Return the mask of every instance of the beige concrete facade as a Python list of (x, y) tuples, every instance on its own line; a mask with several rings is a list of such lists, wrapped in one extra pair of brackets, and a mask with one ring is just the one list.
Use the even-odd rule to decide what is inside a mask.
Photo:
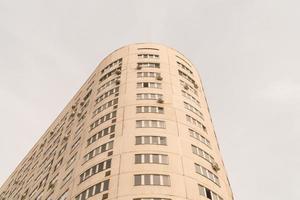
[(196, 69), (189, 60), (177, 51), (162, 45), (147, 43), (141, 43), (125, 46), (115, 51), (103, 60), (90, 77), (66, 107), (18, 166), (0, 189), (0, 200), (18, 200), (22, 199), (39, 200), (94, 200), (107, 199), (130, 200), (204, 200), (208, 199), (217, 200), (234, 200), (219, 149), (206, 100), (200, 79)]

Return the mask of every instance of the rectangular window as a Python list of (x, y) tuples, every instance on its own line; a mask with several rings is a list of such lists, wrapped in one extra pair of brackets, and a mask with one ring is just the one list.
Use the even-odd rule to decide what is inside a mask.
[(170, 177), (169, 175), (155, 174), (140, 174), (138, 175), (134, 175), (134, 184), (135, 186), (144, 185), (153, 185), (166, 186), (170, 186)]
[(97, 98), (95, 101), (96, 101), (96, 105), (97, 104), (106, 98), (114, 94), (116, 94), (114, 95), (118, 94), (119, 90), (119, 87), (116, 87), (104, 93), (98, 97)]
[(109, 150), (113, 148), (113, 141), (110, 141), (110, 142), (103, 144), (100, 146), (94, 149), (88, 153), (84, 156), (84, 160), (85, 162), (100, 154)]
[(157, 120), (136, 120), (136, 128), (164, 128), (162, 129), (166, 128), (166, 126), (165, 121)]
[(113, 68), (117, 67), (121, 67), (122, 65), (122, 58), (119, 59), (114, 61), (108, 65), (103, 69), (101, 71), (102, 74), (108, 71)]
[(88, 145), (89, 145), (103, 137), (111, 133), (115, 132), (115, 125), (114, 125), (107, 127), (101, 130), (95, 134), (93, 135), (89, 138), (88, 137), (87, 144)]
[(147, 164), (145, 163), (152, 164), (168, 164), (168, 155), (162, 154), (135, 154), (135, 164)]
[(77, 151), (67, 162), (66, 169), (67, 169), (75, 162), (77, 154)]
[(71, 148), (71, 152), (77, 147), (78, 147), (80, 143), (81, 137), (80, 137), (72, 144)]
[(192, 152), (198, 156), (201, 157), (211, 163), (215, 162), (214, 161), (214, 158), (206, 152), (200, 148), (193, 145), (191, 145), (192, 149)]
[(178, 70), (179, 75), (186, 79), (187, 80), (194, 85), (197, 85), (195, 81), (193, 80), (195, 79), (193, 79), (188, 75), (180, 70)]
[(75, 200), (85, 200), (100, 193), (108, 190), (109, 186), (109, 180), (106, 180), (90, 187), (75, 197)]
[(138, 54), (138, 58), (141, 59), (149, 58), (152, 59), (158, 59), (159, 57), (159, 55), (155, 54)]
[(149, 77), (154, 78), (162, 76), (159, 74), (161, 73), (156, 72), (137, 72), (137, 78), (147, 78)]
[(196, 126), (200, 128), (204, 131), (206, 132), (207, 131), (205, 126), (199, 121), (189, 115), (186, 115), (186, 120), (190, 123), (191, 123)]
[(68, 182), (72, 177), (73, 170), (72, 170), (63, 178), (63, 182), (64, 184)]
[(121, 67), (117, 67), (119, 68), (116, 68), (110, 71), (104, 75), (98, 80), (101, 82), (102, 82), (108, 78), (113, 75), (119, 75), (115, 73), (117, 72), (115, 71), (121, 71)]
[(184, 107), (188, 110), (199, 116), (200, 118), (204, 120), (202, 112), (190, 104), (186, 102), (184, 102)]
[(118, 103), (118, 99), (116, 99), (118, 98), (114, 99), (103, 104), (96, 109), (93, 113), (94, 116), (108, 108), (113, 106), (117, 104)]
[(187, 67), (183, 64), (177, 61), (177, 65), (181, 68), (188, 72), (192, 75), (193, 75), (193, 72)]
[(211, 200), (222, 200), (224, 199), (211, 190), (199, 184), (198, 185), (200, 195), (205, 197)]
[(219, 186), (220, 185), (219, 178), (213, 173), (207, 169), (200, 165), (196, 163), (195, 164), (195, 169), (196, 173), (197, 173), (203, 176), (212, 181)]
[(162, 84), (161, 83), (153, 82), (138, 82), (137, 84), (137, 88), (155, 88), (160, 89), (162, 88)]
[(190, 136), (198, 140), (209, 147), (211, 147), (210, 142), (209, 140), (204, 137), (204, 136), (197, 132), (191, 129), (189, 129), (189, 132)]
[(164, 113), (164, 109), (163, 107), (153, 106), (137, 106), (136, 109), (136, 113), (157, 113), (162, 114)]
[(148, 62), (139, 62), (137, 65), (138, 68), (160, 68), (160, 63)]
[(163, 95), (162, 94), (146, 93), (138, 93), (137, 96), (137, 100), (155, 100), (162, 99), (163, 97)]
[(147, 144), (158, 145), (167, 145), (167, 141), (166, 137), (158, 136), (136, 136), (136, 145), (143, 145)]
[(198, 96), (198, 91), (193, 87), (189, 84), (182, 80), (180, 80), (180, 84), (184, 87), (185, 90), (191, 91), (196, 95)]
[(113, 112), (107, 114), (101, 117), (94, 122), (90, 125), (90, 130), (94, 129), (95, 128), (105, 122), (116, 117), (117, 111), (113, 111)]
[(80, 175), (80, 183), (84, 181), (94, 175), (105, 170), (110, 168), (111, 166), (111, 159), (109, 159), (104, 161), (100, 163), (99, 163), (96, 165), (95, 165), (88, 169)]
[(118, 76), (114, 78), (101, 85), (97, 90), (97, 94), (98, 94), (104, 90), (105, 89), (116, 84), (116, 81), (120, 79), (120, 76)]

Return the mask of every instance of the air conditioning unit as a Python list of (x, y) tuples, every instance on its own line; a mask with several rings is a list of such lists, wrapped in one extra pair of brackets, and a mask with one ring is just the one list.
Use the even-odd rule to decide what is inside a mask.
[(188, 90), (189, 88), (189, 87), (186, 83), (184, 86), (184, 89)]
[(118, 75), (122, 74), (121, 73), (121, 69), (120, 71), (119, 69), (114, 72)]
[(164, 100), (162, 98), (158, 98), (157, 101), (159, 103), (164, 103)]
[(52, 131), (51, 130), (50, 135), (53, 135), (54, 133), (54, 131)]
[(163, 79), (160, 75), (156, 77), (156, 79), (162, 81), (160, 80), (164, 80)]
[(219, 171), (220, 169), (218, 163), (214, 162), (211, 163), (213, 169), (216, 171)]
[(55, 185), (55, 183), (50, 183), (49, 185), (49, 189), (54, 189)]

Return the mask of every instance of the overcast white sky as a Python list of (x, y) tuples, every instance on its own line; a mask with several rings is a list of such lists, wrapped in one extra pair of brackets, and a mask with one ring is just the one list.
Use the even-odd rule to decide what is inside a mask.
[(156, 42), (165, 44), (179, 50), (197, 66), (202, 78), (225, 163), (236, 199), (241, 200), (263, 199), (268, 200), (299, 200), (300, 138), (299, 128), (300, 114), (300, 58), (299, 54), (300, 38), (300, 2), (287, 0), (186, 0), (182, 1), (144, 0), (131, 1), (127, 0), (114, 1), (92, 0), (87, 1), (71, 0), (28, 0), (24, 1), (8, 0), (0, 0), (0, 123), (1, 127), (0, 154), (0, 186), (92, 72), (100, 61), (112, 51), (126, 44), (138, 42)]

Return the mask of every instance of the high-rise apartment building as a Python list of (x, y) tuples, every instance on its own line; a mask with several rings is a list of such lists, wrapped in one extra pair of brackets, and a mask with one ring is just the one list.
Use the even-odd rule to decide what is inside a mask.
[(189, 60), (176, 50), (161, 45), (149, 43), (142, 43), (125, 46), (115, 51), (103, 60), (70, 102), (17, 167), (0, 189), (0, 200), (102, 200), (106, 199), (131, 200), (233, 200), (233, 196), (221, 156), (201, 82), (196, 69)]

